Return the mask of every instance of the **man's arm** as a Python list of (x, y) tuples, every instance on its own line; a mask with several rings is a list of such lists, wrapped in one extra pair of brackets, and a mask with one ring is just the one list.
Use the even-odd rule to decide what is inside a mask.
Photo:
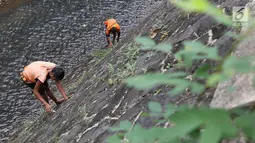
[(34, 86), (33, 92), (38, 100), (42, 102), (43, 106), (44, 105), (47, 112), (51, 112), (51, 105), (50, 107), (49, 102), (48, 104), (42, 96), (41, 95), (39, 91), (41, 87), (42, 88), (43, 83), (39, 80), (36, 82), (35, 88)]
[(51, 90), (48, 85), (48, 83), (45, 83), (44, 86), (46, 92), (49, 97), (56, 103), (58, 103), (58, 102), (57, 98), (56, 98)]
[(57, 87), (59, 91), (62, 95), (65, 100), (68, 100), (68, 98), (62, 85), (60, 81), (56, 81), (56, 87)]

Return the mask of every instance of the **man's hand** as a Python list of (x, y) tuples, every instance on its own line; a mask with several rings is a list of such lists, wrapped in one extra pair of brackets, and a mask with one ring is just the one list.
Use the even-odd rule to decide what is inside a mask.
[(46, 104), (45, 107), (46, 112), (51, 113), (51, 106), (48, 104)]
[(58, 99), (56, 103), (57, 105), (57, 106), (61, 104), (62, 103), (68, 99), (60, 98), (62, 99)]

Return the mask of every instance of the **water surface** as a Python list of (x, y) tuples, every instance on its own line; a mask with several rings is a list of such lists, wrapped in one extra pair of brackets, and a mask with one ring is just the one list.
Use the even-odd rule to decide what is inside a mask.
[(32, 96), (30, 89), (23, 85), (20, 81), (18, 75), (24, 66), (32, 61), (39, 60), (50, 61), (58, 64), (64, 67), (67, 73), (73, 67), (86, 59), (86, 55), (90, 53), (92, 50), (104, 48), (106, 44), (103, 21), (107, 17), (113, 17), (118, 20), (121, 26), (123, 36), (130, 29), (136, 25), (140, 19), (141, 19), (149, 12), (151, 7), (155, 6), (158, 2), (154, 0), (67, 0), (57, 0), (53, 1), (47, 0), (36, 0), (24, 4), (8, 13), (0, 14), (0, 79), (0, 141), (5, 142), (8, 138), (8, 134), (23, 121), (30, 117), (40, 114), (42, 109), (41, 103)]

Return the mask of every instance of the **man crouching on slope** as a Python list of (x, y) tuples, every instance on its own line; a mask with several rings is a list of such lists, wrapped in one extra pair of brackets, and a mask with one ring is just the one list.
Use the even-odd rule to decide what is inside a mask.
[[(64, 70), (61, 68), (56, 66), (56, 64), (49, 62), (39, 61), (35, 61), (24, 67), (24, 70), (20, 73), (21, 77), (25, 84), (33, 90), (33, 92), (38, 100), (40, 100), (45, 107), (46, 112), (51, 112), (51, 107), (49, 103), (48, 96), (58, 105), (60, 104), (64, 101), (68, 99), (68, 98), (60, 81), (64, 78)], [(63, 97), (63, 99), (58, 100), (53, 94), (53, 92), (51, 91), (47, 82), (48, 79), (51, 79), (56, 82), (56, 86)]]
[[(104, 22), (106, 31), (105, 29), (105, 33), (106, 35), (108, 46), (107, 44), (107, 48), (111, 47), (115, 43), (116, 33), (117, 35), (117, 42), (119, 42), (120, 34), (120, 26), (117, 22), (116, 20), (111, 18), (112, 19), (109, 19), (105, 21)], [(110, 39), (110, 34), (113, 34), (113, 38), (112, 43)]]

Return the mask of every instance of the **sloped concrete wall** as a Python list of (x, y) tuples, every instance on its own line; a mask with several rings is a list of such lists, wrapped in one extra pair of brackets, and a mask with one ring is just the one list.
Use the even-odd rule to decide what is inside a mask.
[[(220, 108), (226, 108), (228, 109), (240, 106), (247, 104), (251, 104), (255, 102), (255, 89), (253, 85), (254, 74), (250, 73), (252, 74), (238, 74), (236, 75), (229, 81), (218, 84), (217, 88), (215, 92), (214, 97), (210, 105), (211, 107)], [(255, 56), (255, 31), (253, 31), (248, 39), (245, 40), (240, 43), (234, 53), (234, 55), (241, 56)], [(248, 2), (247, 6), (250, 10), (251, 17), (255, 19), (255, 0)], [(251, 30), (246, 26), (242, 28), (242, 33), (247, 32), (247, 30)], [(234, 92), (231, 92), (227, 89), (232, 86), (236, 88)]]

